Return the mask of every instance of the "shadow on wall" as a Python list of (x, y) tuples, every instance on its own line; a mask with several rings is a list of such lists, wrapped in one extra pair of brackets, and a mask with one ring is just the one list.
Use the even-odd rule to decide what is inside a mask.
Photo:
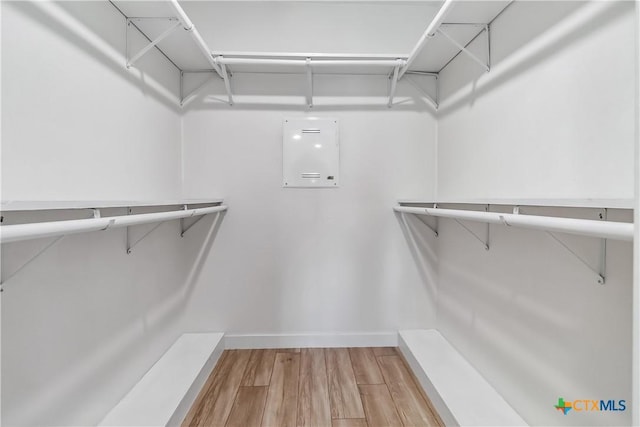
[(431, 300), (437, 302), (438, 291), (437, 289), (438, 279), (437, 275), (438, 267), (438, 258), (434, 246), (436, 242), (433, 240), (438, 237), (435, 232), (437, 225), (432, 225), (414, 215), (407, 215), (395, 212), (395, 214), (399, 223), (404, 236), (407, 241), (410, 251), (423, 283), (427, 289)]
[[(434, 112), (433, 107), (421, 92), (405, 80), (399, 80), (392, 107), (388, 108), (389, 92), (389, 79), (384, 75), (356, 75), (318, 74), (314, 75), (313, 92), (313, 108), (307, 105), (306, 95), (308, 91), (305, 74), (279, 74), (235, 73), (231, 79), (231, 87), (235, 102), (232, 108), (236, 110), (258, 111), (263, 110), (300, 110), (312, 112), (369, 111), (401, 111)], [(224, 82), (216, 76), (204, 77), (198, 75), (199, 83), (204, 82), (198, 92), (188, 97), (184, 107), (185, 111), (226, 109), (230, 108)]]
[[(628, 399), (630, 395), (630, 337), (632, 253), (630, 243), (610, 241), (607, 246), (607, 282), (603, 285), (597, 284), (597, 276), (591, 269), (546, 233), (504, 226), (491, 226), (491, 248), (486, 252), (465, 229), (449, 219), (440, 222), (441, 236), (438, 243), (438, 329), (531, 425), (628, 425), (629, 412), (593, 414), (576, 412), (569, 418), (557, 413), (552, 406), (559, 396), (587, 396)], [(582, 236), (561, 235), (562, 240), (590, 265), (597, 266), (601, 240)], [(630, 221), (630, 212), (611, 211), (609, 220)], [(575, 216), (594, 214), (592, 210), (584, 210)]]
[[(181, 317), (224, 217), (220, 215), (214, 219), (204, 218), (180, 240), (176, 221), (168, 222), (148, 236), (129, 256), (125, 254), (125, 230), (119, 230), (102, 233), (86, 233), (65, 238), (7, 281), (2, 297), (2, 389), (3, 425), (95, 425), (112, 408), (172, 343), (181, 332)], [(10, 244), (3, 247), (2, 266), (4, 271), (12, 272), (42, 246), (42, 240)]]
[[(89, 56), (100, 62), (101, 65), (129, 83), (144, 94), (152, 97), (174, 111), (179, 111), (177, 100), (179, 72), (169, 61), (157, 52), (152, 51), (142, 60), (129, 70), (125, 67), (125, 19), (116, 8), (107, 2), (82, 1), (56, 2), (7, 1), (2, 4), (3, 8), (10, 7), (39, 24), (42, 28), (46, 28), (80, 49)], [(27, 37), (28, 35), (11, 34), (11, 38), (5, 35), (3, 43), (11, 43), (17, 39)], [(143, 45), (146, 40), (132, 30), (133, 36), (138, 39), (136, 44)], [(96, 77), (96, 86), (100, 86), (100, 82)], [(65, 58), (59, 58), (64, 65)], [(66, 64), (68, 68), (74, 64)]]
[[(633, 8), (633, 2), (623, 1), (599, 2), (575, 1), (516, 1), (506, 8), (491, 25), (491, 54), (492, 70), (488, 73), (476, 66), (468, 67), (463, 70), (459, 66), (452, 72), (453, 60), (442, 72), (442, 91), (444, 102), (439, 114), (445, 115), (454, 111), (467, 104), (473, 104), (475, 100), (521, 74), (527, 72), (548, 57), (559, 54), (581, 40), (628, 12), (627, 8)], [(468, 93), (460, 91), (471, 83)], [(471, 51), (475, 47), (473, 42), (470, 46)], [(449, 99), (455, 94), (460, 95)]]

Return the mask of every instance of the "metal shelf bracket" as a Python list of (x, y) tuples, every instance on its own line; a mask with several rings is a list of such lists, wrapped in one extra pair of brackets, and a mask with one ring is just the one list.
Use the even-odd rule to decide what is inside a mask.
[[(180, 106), (183, 107), (196, 97), (194, 96), (217, 75), (215, 70), (180, 70)], [(202, 73), (207, 73), (211, 75), (206, 79), (194, 89), (189, 92), (190, 93), (185, 93), (185, 77), (189, 74), (199, 74)]]
[[(180, 221), (180, 226), (181, 230), (180, 237), (182, 238), (188, 230), (192, 228), (193, 226), (204, 218), (204, 216), (199, 216), (188, 225), (186, 225), (186, 218), (181, 218)], [(184, 205), (182, 209), (187, 210), (188, 209), (188, 205)], [(216, 220), (219, 215), (221, 215), (219, 211), (217, 214), (216, 212)]]
[[(486, 235), (484, 240), (479, 236), (472, 230), (457, 219), (454, 218), (455, 223), (456, 222), (473, 236), (477, 240), (483, 244), (485, 250), (490, 251), (490, 224), (486, 222)], [(484, 208), (487, 213), (489, 210), (489, 205)]]
[(396, 90), (399, 76), (400, 69), (404, 63), (404, 61), (398, 58), (397, 64), (394, 68), (393, 75), (389, 77), (391, 78), (390, 84), (389, 95), (389, 99), (387, 105), (390, 109), (393, 104), (393, 99), (395, 95)]
[[(405, 75), (406, 80), (413, 86), (421, 92), (433, 106), (437, 112), (439, 105), (439, 94), (440, 88), (439, 77), (438, 73), (423, 72), (415, 71), (408, 71)], [(415, 81), (409, 75), (421, 75), (434, 78), (435, 88), (435, 98), (430, 94)]]
[(438, 238), (439, 234), (438, 229), (439, 224), (439, 220), (436, 216), (435, 221), (435, 226), (432, 226), (425, 221), (420, 217), (418, 215), (418, 218), (422, 224), (423, 224), (433, 233), (436, 238)]
[(490, 27), (488, 24), (484, 25), (482, 32), (484, 33), (486, 40), (486, 60), (481, 59), (443, 30), (442, 26), (443, 27), (447, 25), (461, 25), (478, 26), (478, 24), (466, 24), (462, 23), (458, 24), (447, 24), (443, 23), (436, 31), (443, 36), (450, 42), (459, 49), (467, 55), (474, 61), (480, 65), (487, 72), (489, 72), (491, 67), (490, 53)]
[[(3, 287), (4, 283), (13, 277), (42, 255), (49, 249), (66, 236), (62, 235), (57, 237), (53, 240), (48, 243), (40, 249), (37, 253), (32, 256), (24, 263), (14, 271), (6, 277), (0, 277), (0, 292), (3, 292)], [(92, 208), (92, 218), (101, 218), (101, 214), (100, 209)], [(107, 226), (108, 229), (113, 224), (112, 220)]]
[[(138, 60), (152, 49), (160, 42), (170, 35), (180, 27), (180, 21), (176, 18), (127, 18), (126, 27), (126, 67), (128, 69)], [(129, 35), (129, 31), (133, 21), (139, 21), (142, 20), (167, 20), (173, 24), (166, 30), (148, 44), (132, 57), (130, 57)]]
[(606, 239), (601, 239), (600, 260), (600, 267), (597, 269), (593, 268), (586, 260), (579, 255), (567, 244), (558, 237), (555, 233), (547, 231), (546, 233), (563, 248), (572, 255), (583, 264), (597, 276), (597, 282), (603, 286), (606, 282)]
[(53, 246), (66, 236), (62, 235), (57, 237), (42, 248), (34, 255), (9, 275), (6, 277), (0, 278), (0, 292), (4, 292), (3, 286), (6, 282), (17, 274), (34, 261), (47, 251), (47, 250)]
[[(583, 264), (597, 276), (597, 282), (603, 286), (606, 282), (606, 267), (607, 245), (607, 239), (605, 238), (600, 239), (600, 246), (599, 265), (597, 269), (591, 266), (584, 258), (579, 255), (567, 244), (563, 241), (553, 232), (546, 232), (550, 237), (571, 254)], [(606, 221), (607, 219), (607, 210), (605, 207), (598, 215), (599, 219)]]
[(219, 61), (224, 58), (222, 56), (218, 56), (214, 59), (216, 64), (220, 66), (222, 73), (222, 77), (223, 77), (228, 97), (228, 102), (231, 107), (234, 103), (233, 98), (230, 81), (230, 74), (227, 68), (225, 63)]
[[(137, 245), (149, 235), (163, 224), (166, 221), (161, 221), (156, 223), (153, 227), (136, 240), (132, 242), (131, 236), (130, 229), (131, 225), (126, 227), (126, 253), (131, 254), (133, 248)], [(127, 215), (132, 214), (132, 209), (128, 207)]]
[(306, 63), (307, 85), (307, 103), (309, 108), (313, 108), (313, 74), (311, 64), (311, 58), (306, 58)]

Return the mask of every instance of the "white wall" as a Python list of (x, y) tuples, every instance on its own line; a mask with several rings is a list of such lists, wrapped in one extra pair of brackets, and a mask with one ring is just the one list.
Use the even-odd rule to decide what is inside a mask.
[[(304, 111), (304, 76), (235, 74), (237, 105), (228, 108), (220, 100), (224, 91), (220, 81), (210, 83), (200, 99), (191, 104), (184, 117), (185, 192), (189, 197), (197, 197), (212, 193), (224, 196), (230, 209), (189, 305), (188, 329), (223, 330), (231, 334), (387, 332), (402, 328), (434, 324), (433, 282), (425, 279), (417, 268), (391, 209), (398, 197), (433, 197), (435, 120), (422, 100), (411, 98), (416, 90), (403, 84), (399, 88), (399, 104), (390, 110), (386, 106), (387, 78), (378, 76), (315, 76), (313, 111)], [(301, 116), (335, 117), (339, 120), (341, 186), (336, 189), (282, 189), (282, 118)], [(273, 97), (284, 90), (289, 96)], [(263, 94), (251, 97), (244, 92)]]
[(632, 47), (634, 43), (633, 2), (525, 2), (513, 3), (492, 26), (492, 71), (486, 74), (471, 60), (461, 55), (443, 71), (441, 79), (444, 100), (438, 119), (438, 195), (439, 199), (501, 198), (633, 198), (633, 150), (634, 96), (632, 88), (634, 68)]
[[(579, 413), (575, 411), (565, 416), (553, 407), (561, 396), (566, 400), (589, 399), (625, 399), (630, 406), (631, 396), (631, 323), (632, 244), (625, 242), (608, 241), (606, 285), (597, 284), (597, 275), (545, 233), (500, 226), (492, 226), (490, 251), (485, 251), (481, 244), (459, 225), (451, 221), (440, 221), (437, 249), (438, 261), (438, 293), (437, 328), (491, 383), (526, 421), (533, 425), (630, 425), (629, 405), (625, 412)], [(598, 269), (600, 240), (558, 235), (594, 268)], [(595, 217), (595, 211), (562, 212), (556, 209), (523, 209), (523, 213)], [(631, 212), (608, 212), (611, 220), (631, 221)], [(481, 236), (483, 226), (468, 223)]]
[[(462, 54), (441, 73), (445, 99), (438, 120), (438, 196), (439, 200), (557, 198), (633, 198), (634, 102), (634, 26), (632, 2), (514, 2), (492, 25), (493, 69), (486, 76)], [(629, 425), (630, 411), (614, 413), (570, 413), (566, 416), (553, 408), (558, 399), (631, 399), (631, 334), (632, 244), (609, 241), (606, 285), (597, 285), (594, 273), (544, 233), (492, 227), (491, 248), (488, 252), (466, 231), (453, 221), (440, 221), (440, 237), (436, 246), (438, 284), (437, 327), (530, 424), (535, 425)], [(599, 240), (563, 236), (567, 243), (597, 269)], [(526, 208), (524, 212), (597, 218), (598, 210), (563, 211), (558, 209), (536, 210)], [(609, 219), (631, 221), (631, 211), (609, 211)], [(483, 227), (471, 224), (481, 234)]]
[(179, 73), (168, 61), (155, 52), (141, 61), (141, 69), (126, 70), (124, 66), (125, 20), (112, 5), (100, 2), (3, 2), (2, 31), (3, 80), (2, 109), (2, 200), (126, 200), (180, 197), (181, 187), (180, 136), (179, 110), (176, 106), (175, 95), (178, 89)]
[[(2, 2), (2, 200), (93, 200), (162, 199), (179, 197), (181, 189), (180, 117), (175, 100), (179, 73), (154, 51), (140, 63), (143, 71), (124, 68), (124, 19), (108, 2), (74, 2), (52, 3)], [(2, 285), (2, 421), (4, 425), (96, 425), (181, 333), (180, 318), (190, 279), (198, 272), (197, 255), (211, 225), (211, 218), (196, 225), (183, 240), (179, 238), (177, 222), (165, 223), (126, 256), (124, 230), (67, 236)], [(51, 240), (42, 240), (2, 245), (2, 277), (6, 278)], [(91, 216), (86, 210), (74, 213), (15, 214), (3, 212), (5, 224), (35, 220)], [(135, 239), (148, 229), (142, 226), (131, 229)], [(124, 214), (124, 209), (103, 214)]]

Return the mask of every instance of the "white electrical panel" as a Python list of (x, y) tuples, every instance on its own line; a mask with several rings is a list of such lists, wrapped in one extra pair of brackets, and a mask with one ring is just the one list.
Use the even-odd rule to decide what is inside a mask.
[(290, 118), (284, 120), (283, 127), (283, 187), (330, 187), (334, 188), (339, 186), (339, 155), (338, 120), (325, 118)]

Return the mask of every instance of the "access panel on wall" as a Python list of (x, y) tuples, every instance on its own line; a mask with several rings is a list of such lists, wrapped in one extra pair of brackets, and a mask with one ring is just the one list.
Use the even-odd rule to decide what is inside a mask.
[(288, 118), (283, 121), (283, 187), (327, 187), (336, 188), (339, 184), (339, 153), (338, 120), (327, 118)]

